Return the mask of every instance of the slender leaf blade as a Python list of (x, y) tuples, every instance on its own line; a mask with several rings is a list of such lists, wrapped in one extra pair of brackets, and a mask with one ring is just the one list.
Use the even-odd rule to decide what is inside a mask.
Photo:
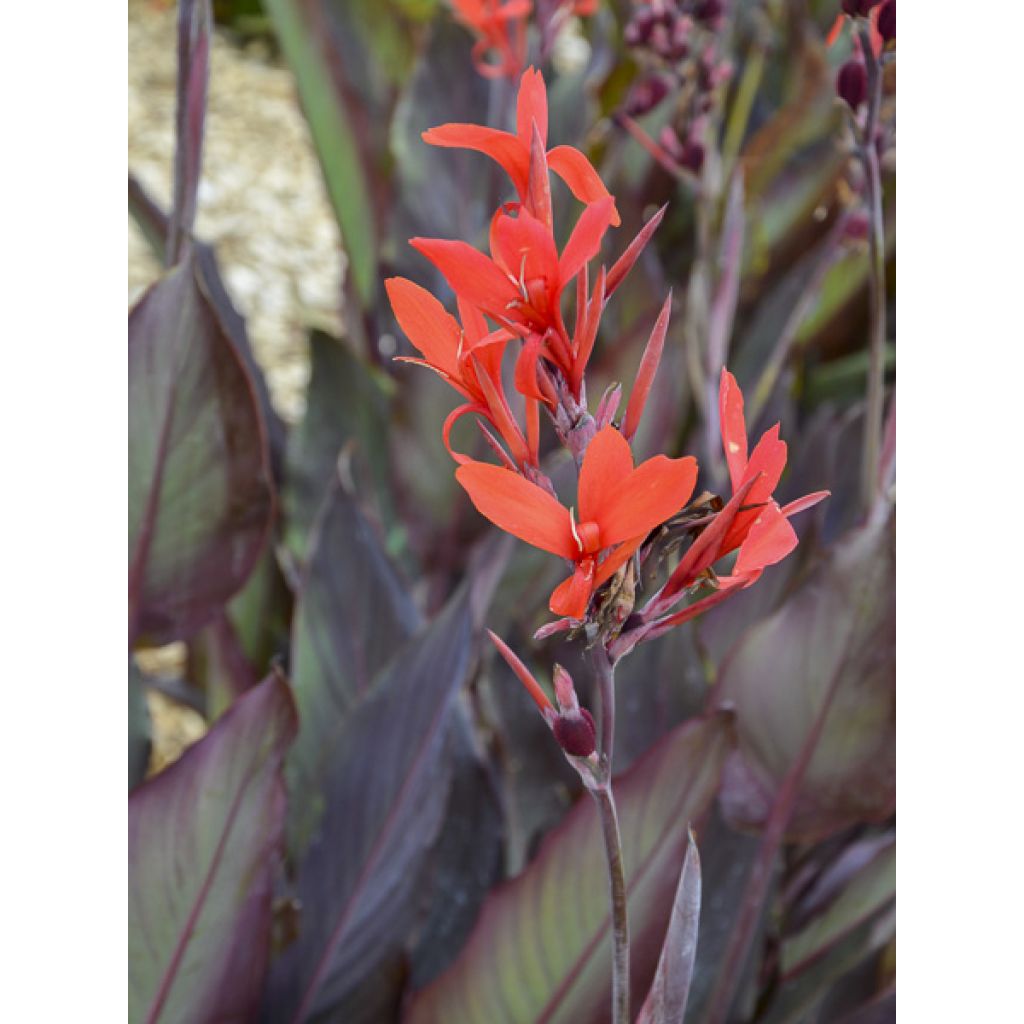
[(272, 21), (285, 56), (295, 75), (300, 98), (321, 163), (329, 195), (341, 228), (343, 240), (360, 300), (365, 308), (372, 308), (377, 288), (377, 242), (371, 193), (360, 158), (358, 143), (345, 102), (333, 79), (328, 56), (323, 50), (326, 33), (318, 30), (317, 19), (323, 16), (314, 3), (297, 3), (292, 0), (265, 0), (265, 8)]
[(699, 855), (694, 837), (691, 831), (672, 908), (672, 914), (650, 991), (637, 1020), (637, 1024), (683, 1024), (696, 957), (701, 899), (701, 876)]

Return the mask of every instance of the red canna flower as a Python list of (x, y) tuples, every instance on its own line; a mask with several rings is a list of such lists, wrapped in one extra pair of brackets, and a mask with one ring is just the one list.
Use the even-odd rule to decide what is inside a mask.
[(494, 78), (506, 77), (514, 80), (525, 62), (527, 21), (532, 9), (531, 0), (452, 0), (453, 12), (457, 20), (467, 27), (478, 38), (471, 53), (475, 68), (483, 77)]
[(678, 512), (691, 497), (698, 468), (693, 457), (674, 459), (658, 455), (635, 467), (629, 444), (616, 428), (609, 426), (597, 432), (586, 451), (580, 471), (578, 490), (579, 517), (547, 491), (506, 468), (466, 461), (455, 474), (480, 513), (502, 529), (536, 547), (574, 562), (574, 573), (551, 594), (550, 607), (555, 614), (579, 620), (584, 617), (592, 594), (628, 560), (651, 530)]
[(508, 448), (514, 464), (523, 466), (537, 462), (536, 440), (531, 437), (531, 444), (525, 439), (510, 409), (503, 390), (501, 371), (502, 355), (511, 335), (505, 330), (490, 331), (483, 315), (469, 304), (460, 300), (459, 309), (462, 325), (450, 315), (433, 295), (411, 281), (396, 277), (384, 282), (397, 322), (424, 358), (398, 357), (403, 361), (428, 366), (470, 401), (453, 411), (445, 421), (443, 435), (446, 448), (457, 462), (465, 461), (466, 457), (454, 452), (450, 443), (450, 432), (456, 420), (467, 413), (479, 413), (490, 421)]
[(536, 334), (548, 345), (561, 345), (567, 350), (556, 362), (566, 361), (569, 342), (560, 307), (561, 296), (583, 268), (599, 251), (602, 239), (611, 222), (613, 207), (610, 196), (586, 207), (560, 256), (549, 228), (519, 204), (507, 204), (493, 216), (490, 234), (491, 258), (462, 241), (420, 238), (413, 238), (409, 242), (440, 270), (458, 297), (518, 334)]
[[(468, 124), (448, 123), (424, 132), (422, 138), (429, 144), (450, 148), (463, 148), (481, 152), (495, 160), (509, 175), (518, 192), (521, 204), (529, 205), (531, 150), (535, 125), (542, 150), (547, 146), (548, 114), (546, 87), (541, 73), (532, 67), (523, 72), (517, 102), (517, 134), (482, 126)], [(583, 153), (571, 146), (563, 145), (544, 151), (546, 167), (562, 179), (577, 199), (586, 204), (611, 199), (610, 223), (616, 227), (620, 221), (614, 202), (597, 172)]]

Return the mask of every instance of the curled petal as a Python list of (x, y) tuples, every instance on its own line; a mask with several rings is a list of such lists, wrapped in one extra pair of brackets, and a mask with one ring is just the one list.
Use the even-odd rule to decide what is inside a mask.
[(584, 154), (574, 147), (563, 145), (551, 149), (547, 154), (547, 161), (549, 169), (562, 179), (576, 198), (587, 205), (606, 198), (612, 198), (611, 226), (621, 225), (621, 219), (614, 205), (614, 201), (597, 172)]
[(482, 126), (469, 124), (449, 123), (430, 129), (422, 134), (423, 141), (438, 147), (468, 149), (485, 154), (498, 163), (509, 176), (520, 195), (525, 195), (529, 164), (529, 151), (518, 138), (510, 133)]
[(540, 390), (537, 379), (538, 363), (541, 347), (541, 337), (534, 333), (529, 336), (520, 351), (516, 361), (514, 375), (514, 385), (517, 391), (526, 397), (541, 401), (548, 402), (547, 396)]
[(451, 447), (450, 434), (457, 420), (469, 413), (479, 413), (486, 416), (486, 410), (475, 403), (469, 403), (457, 407), (445, 419), (442, 430), (442, 438), (448, 452), (456, 463), (462, 465), (472, 461), (469, 457), (457, 452)]

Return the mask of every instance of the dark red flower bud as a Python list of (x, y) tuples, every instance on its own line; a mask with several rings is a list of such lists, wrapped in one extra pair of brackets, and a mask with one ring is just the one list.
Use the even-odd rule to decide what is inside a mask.
[(664, 99), (668, 92), (668, 84), (661, 75), (651, 75), (640, 80), (633, 85), (627, 98), (625, 106), (626, 112), (633, 117), (644, 115), (656, 107)]
[(656, 19), (655, 13), (649, 8), (643, 8), (635, 14), (624, 30), (624, 40), (628, 46), (637, 46), (647, 42)]
[(896, 34), (896, 23), (895, 0), (887, 0), (878, 13), (877, 28), (883, 40), (887, 43), (895, 40)]
[(882, 0), (842, 0), (841, 5), (843, 12), (851, 17), (866, 17), (872, 8), (876, 6)]
[(593, 718), (587, 710), (582, 708), (574, 712), (560, 714), (554, 721), (552, 728), (554, 736), (563, 749), (570, 755), (578, 757), (587, 757), (596, 750), (596, 731)]
[(697, 5), (695, 11), (695, 15), (697, 19), (713, 28), (716, 28), (725, 11), (725, 3), (721, 0), (702, 0)]
[(867, 73), (864, 65), (858, 58), (852, 58), (842, 65), (838, 73), (836, 85), (838, 96), (848, 104), (852, 110), (856, 111), (867, 97)]
[(679, 163), (696, 174), (700, 174), (705, 158), (705, 148), (701, 143), (693, 140), (686, 140)]
[(671, 43), (671, 59), (675, 61), (682, 61), (690, 54), (690, 37), (692, 24), (688, 18), (680, 18), (675, 24), (672, 30)]

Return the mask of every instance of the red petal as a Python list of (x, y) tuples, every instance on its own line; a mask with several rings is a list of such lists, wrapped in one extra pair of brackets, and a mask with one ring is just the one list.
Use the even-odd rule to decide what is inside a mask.
[(461, 380), (461, 372), (457, 359), (461, 330), (457, 322), (431, 293), (407, 279), (397, 277), (386, 280), (385, 285), (396, 319), (411, 342), (423, 355), (427, 363), (454, 380)]
[(769, 499), (777, 486), (787, 461), (787, 444), (779, 438), (779, 424), (777, 423), (763, 434), (751, 454), (743, 475), (743, 482), (754, 478), (760, 472), (764, 476), (756, 482), (747, 499), (747, 504), (758, 504)]
[(620, 226), (621, 219), (614, 205), (614, 201), (595, 169), (585, 155), (574, 147), (563, 145), (551, 149), (547, 154), (548, 168), (562, 179), (576, 198), (586, 204), (591, 204), (607, 197), (613, 200), (611, 222), (611, 226)]
[[(580, 522), (597, 521), (598, 515), (609, 496), (621, 488), (633, 470), (633, 458), (629, 443), (615, 427), (607, 426), (595, 434), (585, 452), (578, 483), (578, 517)], [(603, 546), (610, 546), (610, 542), (602, 540)]]
[(580, 217), (559, 260), (559, 281), (562, 288), (572, 280), (582, 267), (599, 252), (603, 236), (609, 227), (614, 210), (614, 200), (608, 197), (586, 207)]
[(549, 608), (554, 614), (578, 620), (583, 619), (593, 590), (594, 570), (594, 560), (589, 558), (577, 564), (574, 574), (556, 588), (550, 597)]
[(485, 311), (504, 317), (508, 303), (516, 299), (518, 294), (514, 285), (492, 260), (463, 241), (420, 238), (412, 238), (409, 243), (424, 255), (439, 269), (455, 292), (463, 299)]
[(611, 295), (623, 281), (633, 266), (660, 223), (667, 209), (666, 203), (648, 221), (608, 272), (607, 285), (607, 296)]
[(527, 397), (547, 402), (546, 397), (539, 388), (537, 380), (537, 366), (541, 344), (541, 337), (533, 332), (522, 347), (516, 361), (514, 373), (514, 386), (519, 393)]
[(536, 547), (570, 559), (578, 552), (571, 530), (569, 512), (550, 494), (523, 477), (506, 469), (477, 462), (470, 462), (459, 467), (455, 477), (465, 489), (480, 514), (507, 532)]
[(801, 498), (795, 500), (782, 507), (781, 511), (783, 516), (787, 518), (813, 507), (826, 498), (831, 496), (831, 491), (823, 490), (806, 495)]
[(720, 382), (719, 409), (720, 426), (724, 452), (729, 471), (731, 484), (734, 491), (741, 485), (747, 464), (747, 442), (742, 393), (732, 374), (723, 367)]
[(450, 440), (450, 433), (456, 421), (464, 415), (475, 412), (484, 414), (485, 410), (474, 403), (460, 406), (453, 410), (445, 419), (442, 430), (442, 438), (448, 452), (454, 460), (461, 465), (472, 461), (469, 457), (457, 452), (452, 448)]
[(546, 718), (549, 712), (556, 713), (553, 704), (530, 671), (508, 646), (492, 630), (486, 630), (493, 643), (506, 662), (522, 683), (542, 713)]
[(522, 74), (517, 102), (517, 133), (520, 141), (528, 153), (532, 132), (532, 123), (536, 123), (543, 143), (546, 145), (548, 129), (548, 111), (546, 89), (543, 77), (540, 72), (531, 67)]
[(551, 230), (521, 206), (516, 217), (502, 212), (492, 220), (491, 237), (491, 248), (495, 261), (504, 268), (514, 278), (528, 282), (535, 279), (543, 279), (552, 293), (558, 281), (558, 257)]
[(429, 144), (446, 148), (463, 148), (483, 153), (497, 162), (510, 177), (520, 196), (525, 196), (529, 166), (529, 147), (510, 133), (478, 125), (450, 123), (428, 130), (422, 134), (423, 140)]
[(646, 538), (648, 534), (644, 533), (621, 544), (600, 564), (594, 582), (594, 590), (605, 582), (623, 565), (628, 561)]
[(627, 440), (632, 441), (638, 428), (652, 384), (660, 362), (670, 316), (672, 296), (670, 291), (660, 312), (644, 351), (630, 398), (623, 423), (623, 433)]
[(757, 571), (782, 560), (798, 545), (798, 539), (792, 527), (784, 517), (776, 504), (772, 503), (763, 508), (740, 548), (739, 554), (734, 568), (734, 575), (740, 576)]
[(608, 546), (648, 532), (678, 512), (686, 503), (692, 493), (697, 477), (697, 463), (693, 457), (670, 459), (664, 456), (657, 456), (641, 464), (612, 492), (604, 495), (600, 513), (596, 518), (601, 530), (601, 544)]

